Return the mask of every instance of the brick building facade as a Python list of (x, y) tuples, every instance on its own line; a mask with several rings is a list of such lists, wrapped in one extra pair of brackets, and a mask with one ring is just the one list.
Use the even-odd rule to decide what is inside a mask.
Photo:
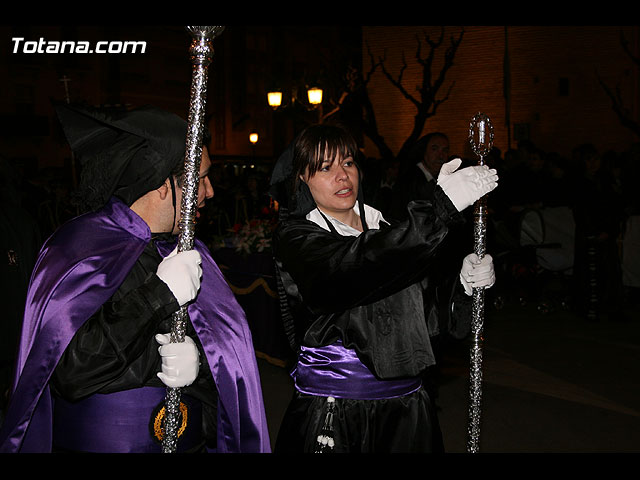
[[(640, 108), (639, 90), (640, 80), (638, 68), (623, 50), (620, 39), (623, 32), (634, 55), (638, 57), (639, 27), (595, 26), (485, 26), (481, 27), (465, 26), (461, 44), (437, 98), (443, 98), (450, 85), (454, 83), (448, 99), (438, 107), (436, 115), (427, 120), (423, 133), (442, 130), (450, 137), (452, 153), (468, 155), (468, 124), (477, 111), (482, 111), (492, 119), (495, 132), (495, 145), (503, 151), (516, 147), (518, 138), (528, 138), (544, 150), (570, 155), (572, 148), (582, 143), (591, 142), (601, 151), (611, 150), (622, 152), (639, 139), (621, 124), (613, 110), (611, 102), (599, 82), (599, 75), (609, 87), (620, 86), (624, 104), (637, 122)], [(396, 77), (400, 71), (403, 55), (407, 64), (402, 83), (413, 94), (423, 75), (415, 57), (418, 38), (422, 41), (423, 58), (428, 50), (424, 35), (437, 39), (440, 33), (440, 27), (421, 27), (363, 26), (363, 67), (366, 71), (370, 66), (369, 49), (375, 58), (385, 55), (385, 68)], [(413, 127), (414, 108), (378, 69), (373, 76), (369, 88), (369, 94), (374, 105), (380, 131), (396, 154)], [(445, 49), (451, 36), (458, 37), (463, 27), (445, 27), (444, 42), (437, 52), (432, 71), (434, 76), (439, 73)], [(506, 125), (507, 105), (504, 92), (505, 52), (508, 51), (508, 69), (510, 76), (510, 129)], [(364, 148), (369, 156), (378, 156), (376, 148), (368, 141)]]

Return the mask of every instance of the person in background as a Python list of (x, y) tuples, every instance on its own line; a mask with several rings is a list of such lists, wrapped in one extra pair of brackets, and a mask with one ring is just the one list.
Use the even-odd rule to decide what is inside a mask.
[[(455, 318), (451, 316), (449, 305), (458, 285), (459, 267), (466, 252), (472, 249), (473, 232), (469, 227), (470, 221), (449, 225), (448, 237), (440, 249), (445, 251), (432, 260), (433, 265), (428, 276), (422, 279), (424, 313), (436, 362), (423, 373), (423, 380), (431, 395), (432, 401), (436, 401), (439, 376), (439, 364), (445, 350), (449, 344), (467, 337), (471, 330), (470, 317), (459, 316)], [(395, 220), (404, 220), (408, 218), (407, 206), (409, 202), (417, 200), (433, 201), (438, 176), (444, 164), (449, 160), (450, 146), (448, 136), (441, 132), (432, 132), (420, 138), (411, 152), (409, 165), (394, 186), (392, 206), (388, 216)]]
[(390, 216), (396, 220), (404, 220), (407, 216), (406, 206), (410, 200), (427, 199), (432, 198), (438, 175), (443, 164), (449, 159), (449, 139), (444, 133), (434, 132), (423, 136), (417, 142), (410, 155), (410, 165), (401, 171), (400, 176), (394, 187), (394, 194)]

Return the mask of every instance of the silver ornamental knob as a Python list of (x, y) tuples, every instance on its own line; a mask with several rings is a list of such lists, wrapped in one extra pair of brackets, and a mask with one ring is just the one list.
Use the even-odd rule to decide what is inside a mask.
[(494, 136), (493, 126), (489, 117), (479, 111), (471, 120), (469, 130), (469, 139), (473, 152), (477, 155), (482, 158), (488, 155), (492, 148)]

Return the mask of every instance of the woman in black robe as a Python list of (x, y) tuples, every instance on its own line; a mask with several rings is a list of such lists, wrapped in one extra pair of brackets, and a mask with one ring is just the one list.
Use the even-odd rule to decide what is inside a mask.
[[(497, 173), (485, 167), (471, 167), (457, 171), (459, 159), (443, 168), (433, 201), (415, 201), (408, 204), (408, 220), (395, 225), (388, 224), (378, 211), (364, 204), (359, 196), (360, 176), (356, 163), (357, 145), (347, 132), (337, 127), (317, 124), (304, 130), (279, 160), (272, 177), (272, 194), (280, 205), (281, 220), (274, 234), (274, 255), (280, 284), (282, 312), (290, 342), (298, 354), (298, 361), (292, 374), (296, 389), (280, 429), (275, 452), (436, 452), (444, 449), (433, 405), (421, 381), (421, 373), (434, 362), (423, 310), (420, 282), (429, 274), (429, 267), (452, 224), (463, 220), (459, 212), (496, 186)], [(488, 255), (479, 263), (472, 253), (463, 263), (459, 288), (452, 298), (453, 310), (468, 309), (471, 288), (491, 286), (494, 280), (493, 263)]]

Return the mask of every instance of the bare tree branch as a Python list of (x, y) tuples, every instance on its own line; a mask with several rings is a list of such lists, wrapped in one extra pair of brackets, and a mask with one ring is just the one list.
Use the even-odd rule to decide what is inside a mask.
[(620, 40), (623, 48), (623, 50), (629, 57), (637, 66), (640, 66), (640, 57), (634, 56), (632, 52), (631, 51), (629, 42), (624, 35), (624, 34), (621, 30), (620, 34), (621, 38)]
[(374, 57), (368, 44), (367, 49), (371, 64), (367, 71), (352, 66), (348, 67), (342, 82), (342, 89), (338, 102), (330, 102), (334, 108), (326, 114), (322, 116), (322, 121), (341, 114), (350, 107), (357, 106), (360, 117), (360, 125), (363, 134), (367, 136), (373, 143), (379, 151), (380, 157), (384, 160), (391, 160), (394, 156), (392, 151), (386, 143), (384, 138), (379, 132), (374, 108), (368, 95), (367, 87), (373, 75), (381, 64)]
[(607, 95), (608, 95), (612, 103), (612, 107), (622, 125), (630, 130), (640, 137), (640, 125), (637, 120), (632, 119), (629, 110), (623, 107), (623, 101), (619, 86), (615, 90), (615, 94), (611, 89), (598, 75), (599, 82)]
[(402, 57), (403, 63), (398, 74), (397, 79), (394, 79), (390, 73), (385, 69), (384, 62), (381, 58), (379, 64), (385, 77), (402, 93), (404, 97), (412, 103), (419, 109), (419, 100), (414, 97), (406, 90), (402, 84), (403, 75), (407, 67), (406, 60), (403, 53)]
[[(438, 98), (438, 92), (442, 89), (448, 72), (453, 65), (457, 50), (463, 39), (464, 29), (462, 29), (458, 37), (450, 36), (450, 43), (444, 53), (444, 62), (437, 76), (433, 75), (433, 66), (438, 50), (444, 45), (445, 31), (442, 26), (439, 37), (435, 39), (424, 33), (424, 41), (429, 47), (427, 53), (423, 57), (423, 42), (416, 35), (417, 45), (415, 59), (422, 68), (422, 82), (416, 89), (419, 94), (417, 99), (408, 93), (406, 89), (401, 84), (402, 77), (399, 75), (397, 79), (393, 79), (384, 69), (384, 65), (381, 59), (383, 71), (392, 84), (402, 92), (404, 96), (414, 104), (417, 111), (414, 117), (414, 124), (412, 130), (403, 144), (398, 154), (398, 158), (403, 162), (422, 134), (427, 120), (436, 114), (438, 107), (447, 100), (456, 82), (451, 84), (444, 95)], [(407, 67), (405, 62), (403, 69)]]
[[(631, 112), (623, 106), (624, 102), (622, 96), (619, 85), (615, 89), (615, 93), (604, 81), (596, 70), (596, 75), (600, 84), (612, 102), (612, 107), (622, 125), (630, 130), (639, 137), (640, 135), (640, 124), (637, 119), (632, 118)], [(620, 40), (623, 50), (629, 57), (636, 66), (640, 66), (640, 58), (634, 56), (630, 49), (629, 43), (621, 30), (620, 35)]]
[(320, 123), (323, 123), (327, 119), (338, 112), (339, 112), (345, 100), (350, 93), (347, 91), (343, 91), (340, 97), (337, 102), (331, 100), (330, 102), (334, 108), (327, 113), (323, 113), (320, 119)]
[[(422, 71), (421, 82), (414, 88), (417, 95), (407, 89), (404, 84), (404, 77), (408, 67), (404, 52), (402, 56), (402, 64), (395, 78), (386, 68), (386, 50), (376, 58), (367, 43), (367, 51), (371, 65), (367, 71), (352, 67), (346, 72), (337, 101), (329, 101), (332, 106), (331, 110), (322, 116), (322, 121), (341, 114), (356, 104), (361, 117), (360, 124), (363, 132), (376, 146), (383, 160), (399, 159), (403, 161), (422, 134), (426, 121), (436, 113), (440, 105), (447, 101), (456, 83), (451, 83), (444, 95), (438, 96), (444, 85), (448, 71), (452, 68), (457, 50), (462, 41), (464, 28), (457, 37), (451, 36), (449, 44), (444, 53), (444, 62), (438, 74), (434, 78), (433, 65), (437, 54), (445, 42), (445, 31), (443, 27), (435, 40), (425, 33), (423, 41), (416, 35), (417, 44), (415, 58)], [(379, 68), (388, 80), (416, 109), (413, 127), (397, 155), (394, 154), (379, 131), (375, 111), (368, 94), (367, 87), (372, 77)]]

